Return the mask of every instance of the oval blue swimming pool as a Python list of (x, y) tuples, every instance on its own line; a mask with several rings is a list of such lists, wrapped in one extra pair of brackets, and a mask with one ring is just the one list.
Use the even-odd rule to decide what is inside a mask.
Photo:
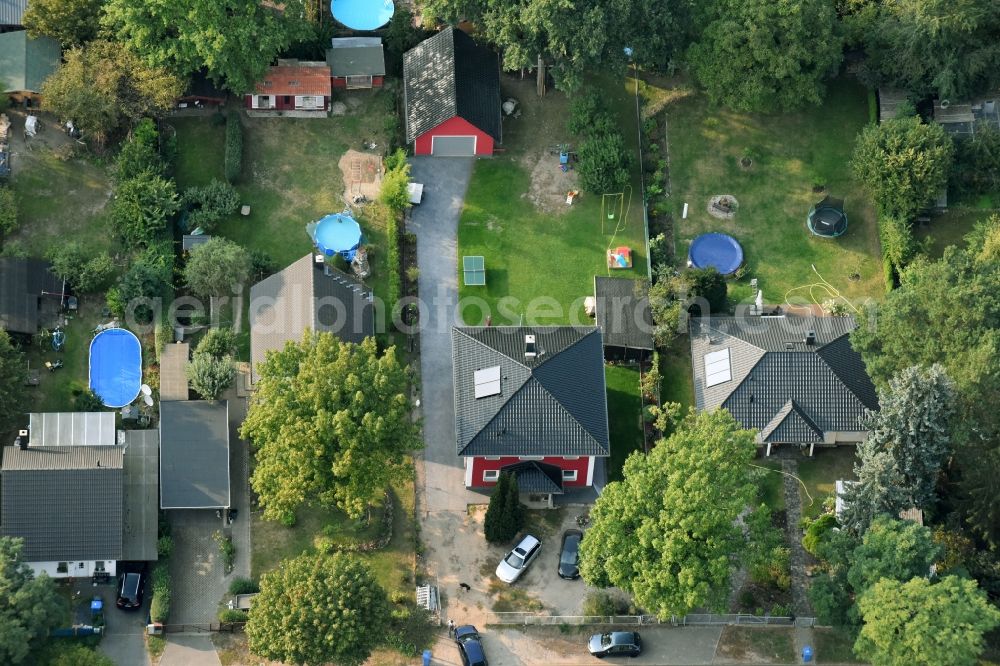
[(90, 366), (89, 379), (90, 387), (101, 399), (105, 406), (115, 408), (123, 407), (131, 403), (140, 394), (142, 371), (141, 345), (137, 337), (126, 329), (116, 328), (103, 331), (95, 336), (90, 345)]
[(388, 23), (394, 12), (394, 5), (392, 0), (331, 0), (331, 13), (337, 21), (349, 28), (361, 31), (368, 31), (377, 29)]
[(726, 234), (718, 233), (707, 233), (699, 236), (693, 240), (689, 250), (688, 260), (690, 265), (697, 268), (713, 267), (723, 275), (729, 275), (735, 272), (743, 263), (744, 257), (742, 247), (736, 239)]

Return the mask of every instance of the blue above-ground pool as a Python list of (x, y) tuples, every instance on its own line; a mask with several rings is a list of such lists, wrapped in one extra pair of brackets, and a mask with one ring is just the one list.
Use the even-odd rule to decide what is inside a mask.
[(89, 379), (90, 387), (101, 399), (105, 406), (115, 408), (123, 407), (131, 403), (140, 393), (142, 372), (141, 347), (139, 340), (133, 333), (125, 329), (115, 328), (100, 332), (93, 339), (90, 346), (90, 364)]
[(361, 31), (375, 30), (388, 23), (394, 12), (394, 5), (392, 0), (331, 0), (331, 12), (335, 20), (349, 28)]
[(726, 234), (718, 233), (708, 233), (696, 237), (690, 246), (688, 260), (689, 265), (698, 268), (714, 267), (721, 275), (731, 275), (742, 265), (744, 258), (742, 247), (735, 238)]
[(317, 222), (306, 226), (317, 249), (326, 256), (341, 255), (346, 261), (352, 261), (357, 250), (363, 239), (361, 228), (347, 210), (342, 213), (329, 214)]

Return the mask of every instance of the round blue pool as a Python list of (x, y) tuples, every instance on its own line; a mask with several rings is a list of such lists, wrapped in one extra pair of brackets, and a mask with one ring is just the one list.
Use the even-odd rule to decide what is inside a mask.
[(691, 266), (698, 268), (713, 267), (723, 275), (729, 275), (733, 273), (742, 265), (744, 258), (742, 247), (735, 238), (726, 234), (718, 233), (706, 233), (695, 238), (689, 249), (688, 261)]
[(326, 256), (333, 256), (338, 253), (347, 261), (353, 260), (354, 255), (363, 239), (360, 226), (347, 211), (342, 213), (330, 214), (325, 216), (311, 227), (311, 236), (317, 248)]
[(90, 387), (101, 399), (105, 406), (115, 408), (123, 407), (131, 403), (140, 393), (142, 372), (141, 347), (139, 340), (133, 333), (125, 329), (116, 328), (103, 331), (95, 336), (90, 345), (90, 364), (89, 379)]
[(336, 20), (348, 28), (361, 31), (368, 31), (377, 29), (388, 23), (394, 12), (394, 5), (392, 0), (331, 0), (331, 13)]

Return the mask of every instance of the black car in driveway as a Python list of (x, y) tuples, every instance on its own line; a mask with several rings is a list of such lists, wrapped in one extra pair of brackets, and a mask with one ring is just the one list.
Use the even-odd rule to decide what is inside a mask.
[(459, 651), (463, 666), (488, 666), (488, 662), (486, 658), (478, 632), (474, 626), (470, 625), (464, 625), (456, 628), (454, 634)]
[(146, 578), (144, 570), (140, 569), (138, 570), (122, 572), (116, 604), (118, 608), (126, 610), (133, 610), (141, 608), (143, 602), (144, 588), (146, 582)]
[(578, 530), (572, 529), (564, 532), (562, 540), (558, 570), (558, 575), (562, 578), (571, 580), (579, 578), (579, 548), (584, 534)]
[(618, 656), (638, 657), (642, 651), (642, 646), (640, 635), (636, 632), (610, 632), (591, 636), (588, 645), (589, 652), (594, 656), (600, 658)]

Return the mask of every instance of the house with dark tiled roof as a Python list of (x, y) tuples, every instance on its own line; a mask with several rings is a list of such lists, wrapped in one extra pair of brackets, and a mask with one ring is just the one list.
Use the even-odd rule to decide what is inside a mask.
[(746, 428), (758, 430), (758, 442), (769, 454), (775, 445), (808, 446), (811, 453), (815, 446), (859, 443), (868, 434), (861, 422), (867, 410), (878, 410), (877, 394), (861, 357), (850, 345), (849, 334), (857, 325), (852, 317), (774, 316), (694, 318), (689, 322), (696, 408), (707, 410), (725, 408)]
[(344, 37), (331, 39), (331, 48), (326, 51), (326, 62), (330, 69), (332, 88), (337, 89), (369, 89), (382, 87), (386, 71), (381, 37)]
[(53, 322), (60, 309), (63, 291), (63, 282), (52, 273), (48, 262), (35, 259), (24, 259), (13, 257), (0, 257), (0, 328), (12, 334), (34, 335), (42, 328)]
[(250, 294), (251, 360), (254, 377), (258, 365), (265, 360), (267, 352), (282, 350), (288, 341), (299, 342), (306, 330), (332, 333), (343, 341), (358, 343), (375, 334), (374, 293), (362, 283), (325, 262), (323, 257), (310, 254), (295, 262), (283, 270), (252, 286)]
[(494, 486), (502, 470), (516, 474), (521, 492), (538, 497), (537, 501), (551, 502), (552, 497), (570, 489), (591, 487), (603, 474), (603, 461), (610, 453), (602, 338), (599, 328), (562, 326), (540, 327), (500, 326), (496, 327), (456, 327), (452, 329), (454, 395), (457, 453), (465, 462), (465, 487), (483, 489)]
[(649, 300), (649, 282), (643, 279), (639, 280), (619, 277), (595, 276), (595, 322), (602, 332), (606, 360), (643, 360), (651, 356), (654, 347), (652, 318)]
[(487, 156), (493, 154), (495, 144), (502, 142), (500, 83), (499, 78), (500, 64), (498, 55), (475, 41), (463, 31), (449, 27), (404, 53), (404, 110), (407, 143), (413, 143), (415, 155), (460, 156)]

